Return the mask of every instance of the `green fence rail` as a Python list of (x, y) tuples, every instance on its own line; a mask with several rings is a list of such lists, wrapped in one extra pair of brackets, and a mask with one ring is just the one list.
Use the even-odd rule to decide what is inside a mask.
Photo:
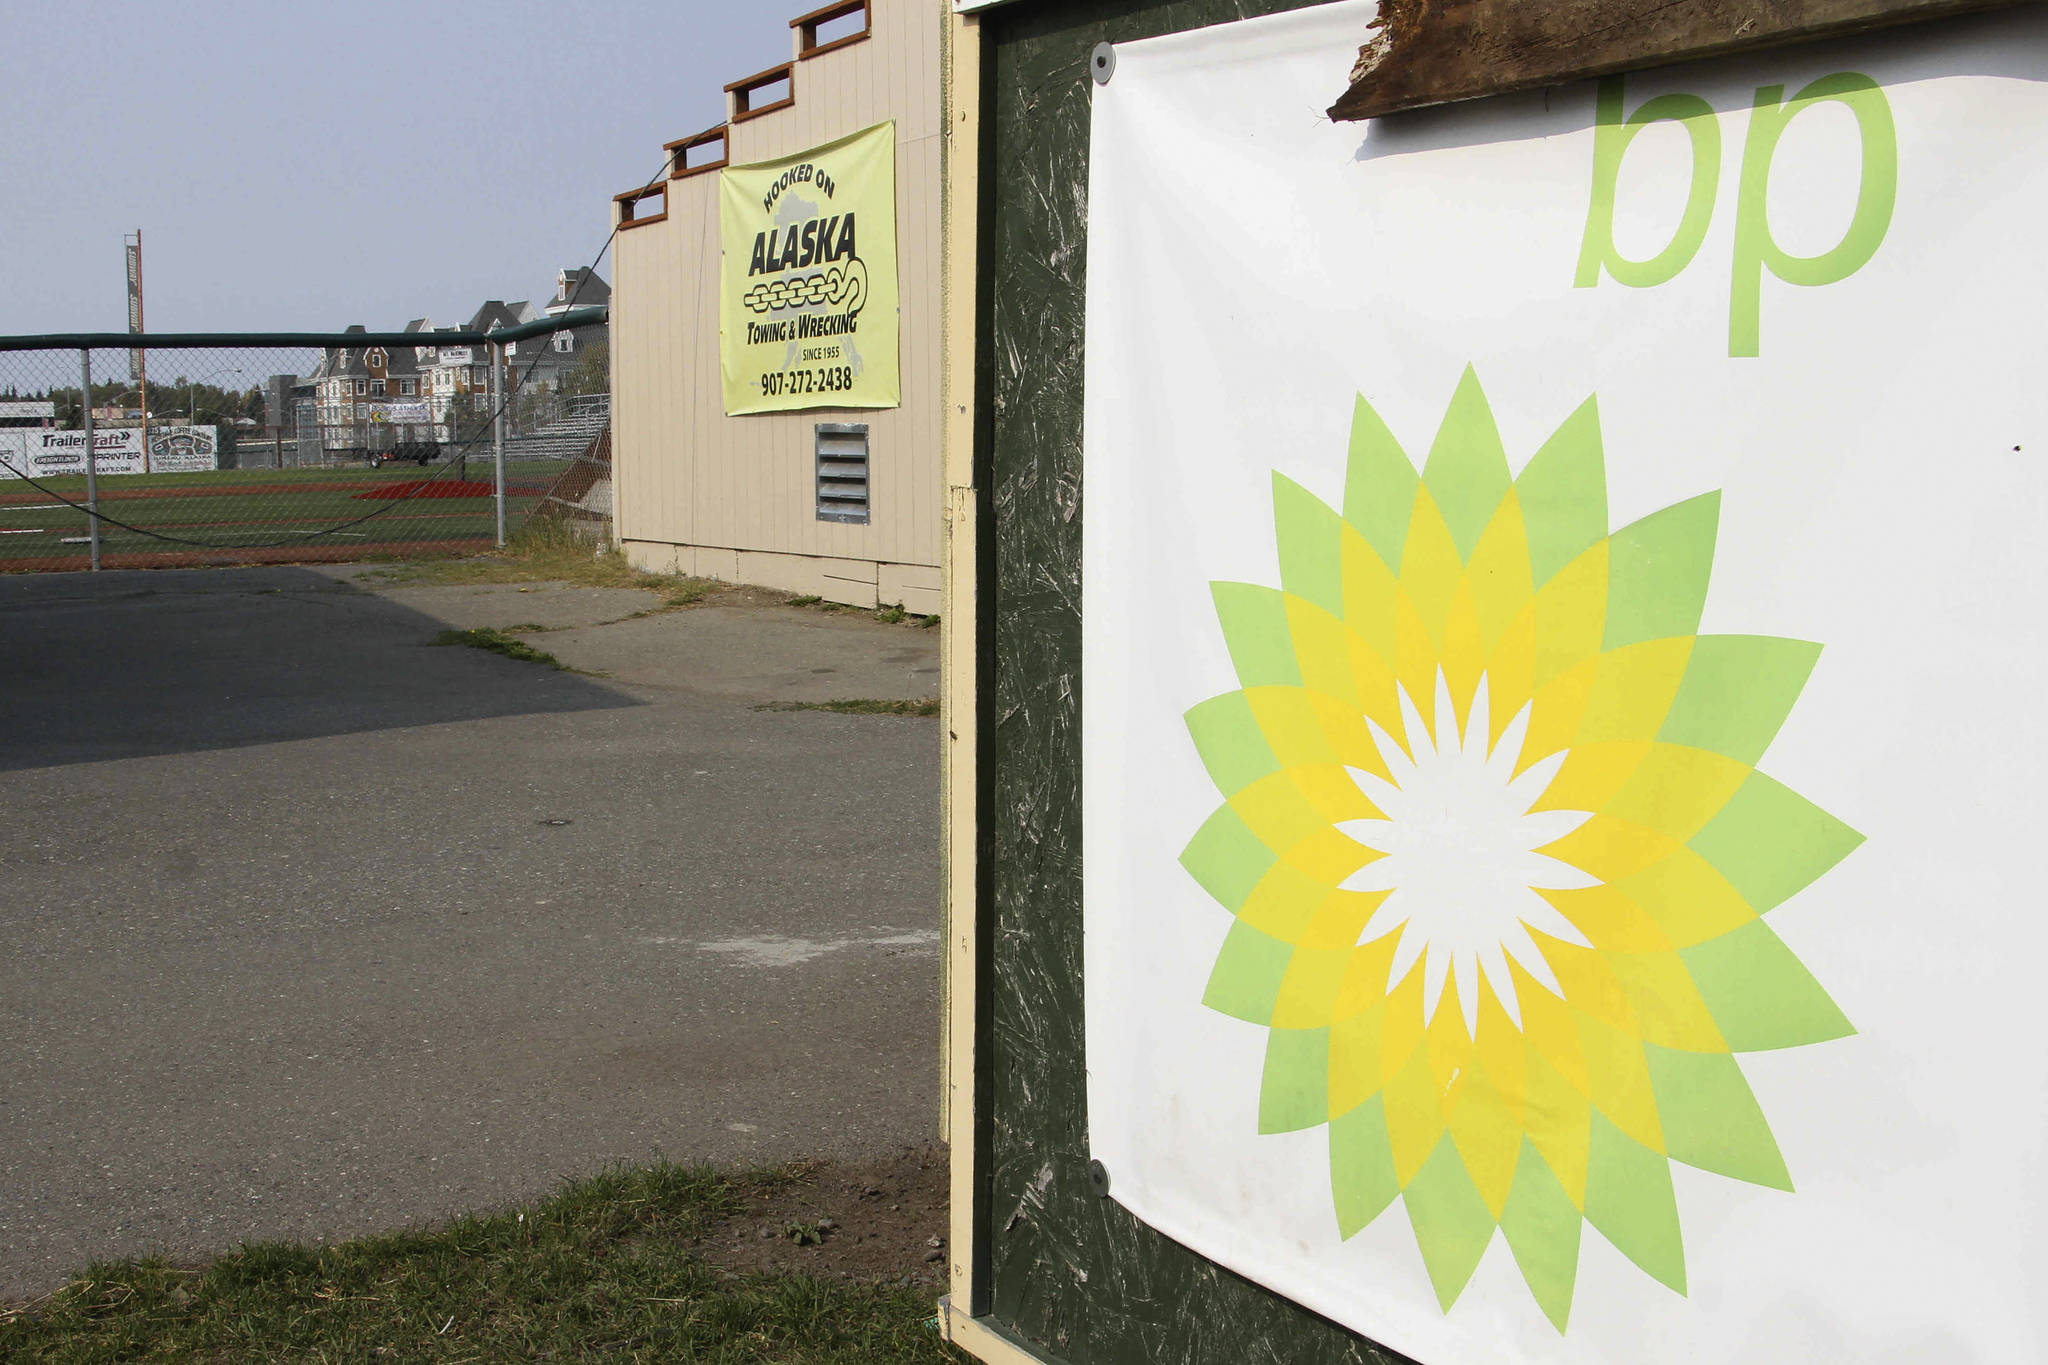
[(256, 348), (414, 347), (424, 344), (455, 346), (515, 343), (531, 337), (608, 323), (608, 307), (587, 307), (508, 328), (487, 331), (439, 330), (429, 333), (414, 332), (140, 333), (72, 333), (0, 336), (0, 352), (56, 350), (150, 350)]

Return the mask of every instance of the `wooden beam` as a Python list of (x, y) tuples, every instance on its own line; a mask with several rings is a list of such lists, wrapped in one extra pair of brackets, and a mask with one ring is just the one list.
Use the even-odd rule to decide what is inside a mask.
[(1353, 72), (1351, 88), (1328, 111), (1332, 120), (1353, 121), (1401, 111), (1647, 67), (1866, 31), (2037, 0), (1549, 0), (1381, 0), (1381, 14)]

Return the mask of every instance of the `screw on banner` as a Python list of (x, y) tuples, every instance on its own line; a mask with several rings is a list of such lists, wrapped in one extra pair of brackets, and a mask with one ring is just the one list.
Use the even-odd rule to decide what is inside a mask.
[(1110, 1190), (1110, 1177), (1106, 1167), (1099, 1159), (1091, 1159), (1088, 1168), (1089, 1181), (1093, 1192), (1099, 1197), (1107, 1198)]
[(1112, 44), (1105, 42), (1096, 45), (1092, 51), (1090, 67), (1094, 81), (1097, 85), (1107, 85), (1114, 74), (1116, 63), (1115, 49)]

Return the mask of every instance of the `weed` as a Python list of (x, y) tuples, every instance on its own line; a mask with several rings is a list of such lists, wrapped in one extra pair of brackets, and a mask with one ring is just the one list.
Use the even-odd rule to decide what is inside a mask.
[(662, 588), (662, 606), (650, 606), (628, 616), (621, 616), (621, 620), (638, 620), (643, 616), (660, 616), (697, 604), (708, 598), (718, 586), (710, 579), (684, 579), (672, 587)]
[(709, 595), (718, 585), (708, 580), (685, 580), (678, 585), (664, 589), (665, 604), (670, 610), (692, 605)]
[(444, 630), (431, 643), (438, 646), (463, 646), (480, 649), (514, 659), (545, 665), (554, 669), (567, 671), (567, 666), (551, 654), (537, 649), (504, 630), (485, 627), (463, 630)]
[(822, 711), (842, 714), (935, 717), (939, 714), (940, 702), (936, 699), (906, 700), (880, 699), (853, 699), (821, 702), (786, 701), (762, 704), (755, 707), (755, 711)]
[[(902, 603), (878, 605), (871, 614), (876, 622), (888, 624), (910, 623), (913, 628), (928, 628), (937, 624), (939, 619), (936, 614), (921, 617), (909, 612)], [(795, 596), (787, 599), (787, 605), (794, 607), (810, 607), (826, 613), (836, 613), (854, 609), (840, 603), (828, 601), (814, 594)]]

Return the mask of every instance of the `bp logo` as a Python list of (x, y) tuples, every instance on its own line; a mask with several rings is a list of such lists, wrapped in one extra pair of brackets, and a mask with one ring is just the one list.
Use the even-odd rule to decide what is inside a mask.
[(1262, 1133), (1327, 1126), (1335, 1219), (1347, 1239), (1401, 1201), (1441, 1307), (1448, 1313), (1499, 1229), (1536, 1301), (1560, 1332), (1568, 1322), (1583, 1226), (1588, 1222), (1648, 1275), (1682, 1294), (1687, 1278), (1670, 1162), (1788, 1191), (1793, 1183), (1737, 1055), (1845, 1037), (1853, 1027), (1765, 917), (1851, 852), (1862, 836), (1755, 767), (1798, 697), (1820, 646), (1776, 637), (1697, 634), (1713, 560), (1720, 496), (1696, 496), (1610, 533), (1598, 410), (1588, 399), (1513, 478), (1483, 389), (1468, 369), (1420, 474), (1369, 404), (1358, 402), (1342, 514), (1276, 474), (1273, 492), (1282, 588), (1215, 583), (1215, 607), (1241, 686), (1188, 712), (1189, 731), (1224, 800), (1183, 853), (1184, 867), (1235, 917), (1204, 995), (1210, 1008), (1270, 1029), (1258, 1113)]

